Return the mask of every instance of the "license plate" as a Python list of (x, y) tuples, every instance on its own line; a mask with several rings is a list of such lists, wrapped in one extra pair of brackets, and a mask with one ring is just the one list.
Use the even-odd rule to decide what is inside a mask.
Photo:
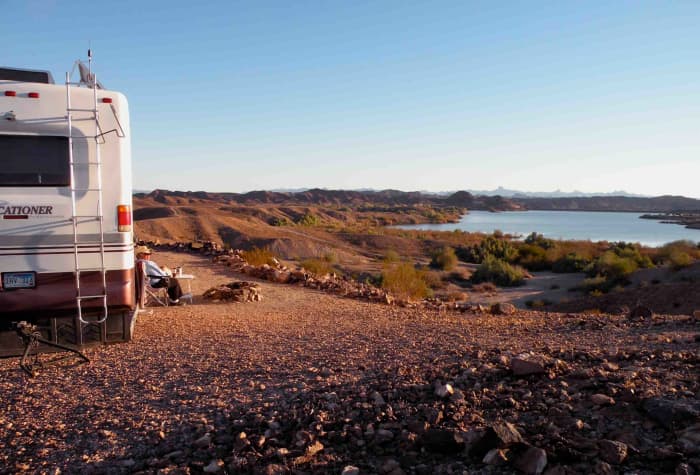
[(2, 273), (2, 282), (3, 288), (7, 289), (30, 288), (36, 288), (36, 272), (11, 272), (9, 273)]

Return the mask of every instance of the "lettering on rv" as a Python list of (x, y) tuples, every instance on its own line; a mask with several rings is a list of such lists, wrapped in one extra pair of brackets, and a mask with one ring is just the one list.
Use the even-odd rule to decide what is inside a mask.
[(53, 215), (53, 206), (21, 206), (23, 205), (16, 206), (6, 206), (0, 205), (0, 215)]

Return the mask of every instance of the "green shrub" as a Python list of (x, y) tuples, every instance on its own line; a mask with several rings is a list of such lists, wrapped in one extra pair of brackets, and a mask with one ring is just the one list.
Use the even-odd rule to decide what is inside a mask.
[(398, 298), (417, 299), (422, 299), (429, 296), (431, 292), (424, 278), (424, 272), (415, 268), (413, 265), (407, 262), (398, 262), (400, 263), (387, 264), (382, 273), (382, 287)]
[(613, 244), (610, 250), (620, 257), (626, 259), (632, 260), (638, 268), (649, 268), (654, 267), (654, 264), (648, 255), (645, 255), (640, 252), (640, 246), (636, 244), (622, 242), (618, 242)]
[(545, 250), (555, 247), (555, 242), (553, 240), (545, 238), (542, 234), (540, 234), (533, 232), (525, 238), (524, 243), (531, 245), (535, 245)]
[(606, 293), (616, 286), (616, 282), (602, 275), (598, 275), (596, 276), (584, 279), (579, 286), (576, 287), (575, 290), (581, 290), (587, 293), (592, 294), (593, 292), (597, 292), (601, 294)]
[(275, 256), (269, 249), (265, 248), (259, 248), (255, 247), (253, 248), (242, 252), (241, 254), (244, 260), (249, 264), (255, 266), (261, 266), (266, 264), (271, 265), (275, 265)]
[(691, 265), (696, 259), (700, 258), (700, 253), (694, 243), (690, 241), (677, 241), (666, 244), (659, 249), (655, 260), (661, 264), (667, 264), (674, 270), (678, 270)]
[(316, 226), (320, 224), (320, 220), (317, 216), (312, 214), (308, 212), (307, 211), (304, 215), (297, 220), (297, 224), (304, 226)]
[(625, 279), (640, 267), (636, 259), (627, 252), (627, 256), (620, 256), (614, 251), (607, 251), (591, 263), (586, 270), (589, 275), (594, 276), (600, 275), (610, 280), (618, 280)]
[(502, 286), (516, 286), (523, 285), (526, 273), (521, 267), (511, 265), (504, 261), (491, 256), (487, 256), (471, 277), (472, 283), (489, 282)]
[(288, 226), (294, 224), (290, 221), (285, 217), (280, 217), (282, 218), (275, 217), (270, 220), (269, 223), (272, 226)]
[(447, 271), (451, 271), (456, 267), (458, 260), (454, 249), (448, 246), (446, 246), (434, 251), (432, 254), (431, 264), (430, 262), (431, 267)]
[(574, 252), (564, 255), (566, 256), (561, 257), (554, 262), (552, 266), (552, 271), (558, 273), (571, 273), (582, 272), (590, 264), (590, 260)]
[(467, 262), (482, 263), (488, 255), (509, 262), (514, 262), (518, 255), (518, 251), (509, 241), (491, 236), (487, 236), (482, 242), (476, 245), (458, 249), (459, 257)]
[(677, 250), (675, 250), (670, 253), (668, 257), (668, 261), (670, 266), (673, 270), (679, 270), (683, 268), (687, 267), (693, 264), (694, 260), (688, 253)]
[(524, 244), (519, 247), (517, 260), (518, 264), (532, 271), (543, 270), (550, 268), (551, 264), (548, 260), (546, 250), (538, 245), (532, 244)]

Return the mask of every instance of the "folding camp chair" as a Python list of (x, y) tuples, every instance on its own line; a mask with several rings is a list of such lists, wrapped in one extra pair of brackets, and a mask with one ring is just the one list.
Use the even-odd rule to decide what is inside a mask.
[(137, 275), (141, 280), (139, 287), (141, 290), (139, 302), (142, 308), (155, 305), (165, 306), (169, 306), (169, 300), (167, 292), (167, 288), (163, 287), (155, 288), (150, 285), (150, 279), (146, 272), (146, 268), (143, 264), (143, 262), (136, 262), (137, 269)]

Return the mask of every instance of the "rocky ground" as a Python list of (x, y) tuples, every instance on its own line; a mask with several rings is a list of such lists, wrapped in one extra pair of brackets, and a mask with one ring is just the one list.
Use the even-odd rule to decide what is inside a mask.
[[(196, 296), (192, 306), (158, 308), (140, 317), (134, 342), (87, 350), (90, 364), (47, 368), (32, 380), (26, 378), (13, 359), (0, 360), (0, 473), (324, 473), (428, 474), (433, 473), (700, 473), (700, 324), (688, 316), (662, 316), (631, 321), (624, 316), (522, 312), (510, 316), (478, 315), (401, 308), (340, 297), (311, 289), (260, 281), (262, 301), (245, 303), (209, 303)], [(195, 255), (159, 252), (153, 259), (170, 267), (185, 264), (185, 272), (197, 275), (192, 288), (198, 297), (208, 288), (238, 279), (251, 280)]]

